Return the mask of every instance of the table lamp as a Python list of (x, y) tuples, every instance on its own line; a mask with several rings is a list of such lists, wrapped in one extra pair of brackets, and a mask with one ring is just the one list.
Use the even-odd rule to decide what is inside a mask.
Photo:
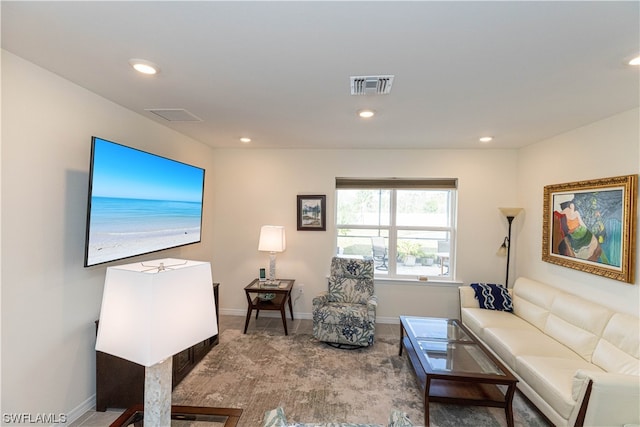
[(276, 277), (276, 252), (283, 252), (286, 248), (286, 244), (285, 231), (283, 226), (266, 225), (261, 227), (258, 251), (267, 251), (270, 253), (269, 276), (269, 281), (275, 281)]
[(171, 415), (172, 356), (218, 333), (210, 263), (204, 262), (167, 258), (107, 268), (96, 344), (96, 350), (145, 366), (144, 411), (144, 424), (148, 426), (169, 426)]

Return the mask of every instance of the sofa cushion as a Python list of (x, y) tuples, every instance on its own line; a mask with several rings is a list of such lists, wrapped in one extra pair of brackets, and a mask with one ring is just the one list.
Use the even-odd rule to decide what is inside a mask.
[(616, 373), (623, 374), (640, 375), (640, 325), (637, 317), (626, 314), (616, 313), (611, 318), (603, 332), (602, 336), (597, 345), (592, 358), (593, 363), (606, 371)]
[(573, 388), (573, 379), (575, 372), (579, 369), (599, 369), (592, 364), (580, 358), (570, 358), (526, 355), (517, 357), (516, 363), (518, 375), (532, 388), (537, 391), (544, 400), (565, 419), (569, 417), (576, 404), (572, 394)]
[(475, 290), (475, 296), (478, 301), (480, 308), (485, 309), (503, 311), (512, 312), (513, 308), (511, 296), (506, 288), (500, 285), (483, 283), (474, 283), (470, 285)]
[(516, 357), (524, 355), (554, 357), (570, 359), (580, 359), (580, 356), (575, 353), (565, 346), (537, 330), (512, 329), (497, 327), (489, 328), (485, 331), (485, 343), (510, 367), (516, 370)]
[(601, 334), (612, 314), (610, 310), (600, 305), (570, 294), (563, 293), (556, 296), (551, 307), (551, 312), (548, 317), (544, 332), (573, 350), (590, 363), (591, 357)]
[(483, 340), (485, 339), (484, 335), (486, 328), (492, 328), (496, 327), (529, 330), (537, 330), (537, 328), (510, 312), (488, 310), (477, 308), (463, 308), (461, 311), (461, 319), (464, 325), (469, 329), (477, 336)]
[(561, 291), (548, 285), (529, 279), (521, 277), (517, 279), (514, 285), (513, 296), (514, 313), (541, 330), (544, 329), (552, 302)]
[(362, 324), (369, 321), (367, 305), (334, 302), (325, 304), (317, 310), (317, 320), (327, 324), (340, 324), (351, 323), (363, 326)]

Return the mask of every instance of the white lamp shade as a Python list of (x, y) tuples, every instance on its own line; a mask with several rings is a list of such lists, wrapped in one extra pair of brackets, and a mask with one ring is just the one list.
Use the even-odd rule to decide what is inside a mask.
[[(163, 259), (111, 267), (107, 267), (96, 345), (97, 350), (149, 367), (189, 347), (218, 333), (210, 263), (167, 258)], [(161, 264), (165, 266), (165, 270), (157, 269)]]
[(286, 248), (286, 244), (285, 231), (283, 226), (278, 226), (266, 225), (261, 227), (258, 251), (277, 252), (283, 252)]

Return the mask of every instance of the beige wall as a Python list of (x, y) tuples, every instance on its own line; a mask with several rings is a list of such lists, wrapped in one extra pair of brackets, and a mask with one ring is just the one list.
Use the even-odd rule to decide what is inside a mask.
[[(105, 267), (82, 268), (90, 137), (96, 135), (206, 168), (205, 218), (202, 244), (142, 257), (137, 260), (169, 256), (212, 261), (214, 280), (221, 282), (221, 312), (244, 315), (247, 304), (242, 289), (268, 261), (268, 255), (256, 251), (259, 229), (263, 224), (281, 224), (287, 228), (288, 250), (278, 256), (279, 273), (305, 284), (305, 294), (297, 300), (293, 310), (300, 316), (309, 316), (312, 296), (326, 288), (326, 275), (335, 244), (334, 215), (334, 180), (335, 176), (459, 177), (457, 279), (464, 284), (475, 281), (502, 282), (505, 260), (494, 255), (508, 228), (497, 207), (521, 204), (527, 212), (517, 219), (514, 238), (516, 266), (510, 277), (521, 274), (586, 292), (591, 299), (600, 299), (637, 314), (638, 285), (631, 286), (540, 262), (541, 194), (544, 184), (638, 172), (638, 110), (625, 113), (521, 150), (273, 150), (248, 149), (213, 150), (66, 81), (3, 50), (2, 54), (1, 247), (2, 254), (1, 287), (1, 412), (37, 413), (64, 412), (76, 417), (93, 404), (95, 389), (94, 320), (98, 317)], [(382, 320), (393, 321), (401, 314), (457, 316), (456, 284), (381, 282), (375, 286), (380, 299), (379, 314)], [(327, 232), (296, 232), (296, 198), (297, 194), (327, 194), (328, 213)], [(567, 157), (582, 165), (578, 168), (566, 167)]]
[[(2, 413), (82, 413), (94, 404), (95, 384), (95, 333), (94, 320), (98, 318), (106, 266), (83, 268), (88, 172), (91, 136), (98, 136), (207, 168), (204, 214), (210, 216), (213, 209), (213, 165), (209, 148), (83, 89), (7, 52), (2, 50), (2, 162), (1, 166), (2, 226), (1, 324), (2, 356)], [(214, 243), (211, 224), (205, 223), (203, 229), (203, 243), (165, 252), (160, 255), (208, 260)], [(159, 258), (156, 254), (137, 259)]]
[[(378, 315), (381, 321), (396, 321), (401, 314), (457, 317), (457, 284), (477, 281), (504, 282), (505, 259), (496, 256), (496, 251), (506, 233), (506, 222), (496, 207), (516, 204), (516, 150), (293, 150), (227, 149), (215, 151), (215, 207), (212, 219), (215, 237), (213, 263), (216, 280), (222, 282), (220, 305), (226, 313), (245, 314), (247, 304), (242, 288), (257, 274), (259, 268), (268, 265), (268, 255), (256, 251), (261, 224), (284, 225), (287, 233), (287, 250), (277, 256), (278, 276), (292, 278), (305, 285), (305, 293), (295, 301), (294, 312), (303, 317), (310, 317), (312, 297), (327, 288), (326, 278), (336, 243), (334, 221), (335, 199), (335, 177), (454, 177), (459, 178), (457, 254), (457, 283), (376, 282), (376, 291), (379, 297)], [(327, 196), (327, 231), (296, 231), (296, 198), (297, 194), (323, 194)]]
[[(541, 261), (541, 252), (543, 187), (547, 185), (640, 173), (640, 110), (634, 109), (521, 149), (518, 158), (518, 200), (527, 211), (522, 218), (518, 217), (514, 223), (517, 227), (520, 243), (517, 248), (517, 270), (519, 274), (534, 278), (583, 295), (587, 298), (637, 315), (640, 311), (640, 297), (638, 279), (639, 257), (640, 251), (636, 251), (636, 285), (631, 285)], [(636, 241), (640, 243), (637, 232)]]

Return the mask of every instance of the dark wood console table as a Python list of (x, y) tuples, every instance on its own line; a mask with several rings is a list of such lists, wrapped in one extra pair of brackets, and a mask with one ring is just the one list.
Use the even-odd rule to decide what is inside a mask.
[[(145, 370), (144, 366), (96, 350), (96, 410), (103, 412), (108, 408), (128, 408), (144, 402), (144, 384)], [(218, 335), (215, 335), (173, 356), (172, 366), (173, 370), (172, 382), (174, 388), (218, 342)], [(216, 309), (216, 323), (219, 324), (218, 319), (218, 290), (219, 284), (214, 282), (213, 286)], [(98, 326), (99, 321), (96, 321), (96, 334)]]

